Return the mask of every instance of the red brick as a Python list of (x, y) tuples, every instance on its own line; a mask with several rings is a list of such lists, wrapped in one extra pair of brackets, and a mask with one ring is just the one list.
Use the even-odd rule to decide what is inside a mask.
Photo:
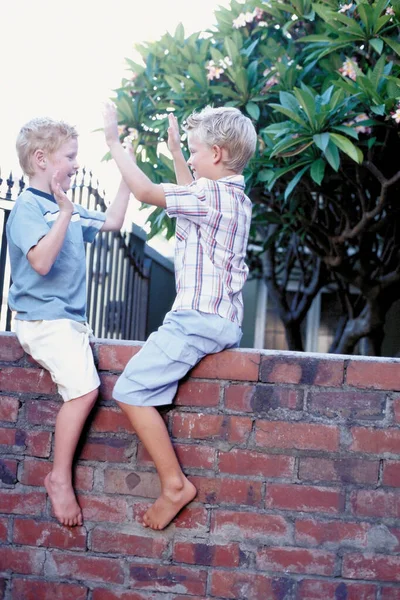
[(196, 487), (198, 491), (196, 501), (211, 504), (228, 504), (254, 506), (260, 507), (262, 503), (262, 483), (257, 481), (247, 480), (239, 480), (224, 478), (211, 478), (191, 476), (190, 479)]
[(258, 476), (262, 476), (265, 478), (275, 477), (284, 478), (288, 478), (292, 477), (296, 458), (282, 455), (268, 455), (247, 450), (233, 449), (231, 451), (219, 453), (219, 471), (222, 473), (229, 473), (241, 475)]
[(273, 581), (270, 577), (249, 573), (244, 573), (237, 570), (235, 571), (213, 571), (211, 575), (211, 585), (210, 592), (213, 597), (235, 600), (241, 599), (256, 600), (271, 600), (276, 597), (274, 592)]
[(132, 564), (130, 567), (130, 579), (131, 587), (138, 589), (145, 589), (163, 592), (172, 592), (177, 591), (188, 594), (204, 594), (206, 586), (207, 574), (205, 570), (194, 569), (186, 567), (167, 565), (157, 565), (151, 564)]
[[(23, 471), (21, 481), (24, 485), (37, 486), (43, 486), (44, 479), (51, 469), (53, 465), (48, 461), (40, 461), (33, 459), (25, 458), (23, 465)], [(93, 467), (83, 466), (78, 465), (74, 471), (74, 486), (77, 490), (86, 491), (90, 491), (93, 487), (94, 472)]]
[(339, 447), (339, 429), (335, 426), (305, 423), (278, 421), (256, 420), (255, 441), (257, 446), (272, 448), (278, 448), (308, 450), (313, 450), (336, 451)]
[[(175, 444), (174, 447), (176, 453), (179, 461), (183, 468), (213, 469), (214, 467), (216, 453), (216, 449), (209, 446), (201, 446), (197, 444)], [(137, 464), (149, 464), (153, 465), (153, 462), (149, 455), (143, 446), (139, 444), (138, 449)]]
[(387, 486), (394, 487), (400, 487), (400, 461), (385, 460), (383, 464), (383, 478), (382, 483)]
[(15, 485), (17, 482), (17, 473), (18, 463), (16, 460), (8, 459), (0, 459), (0, 481), (5, 484), (10, 485)]
[(400, 556), (364, 554), (346, 554), (343, 558), (343, 564), (342, 571), (343, 577), (354, 579), (360, 579), (384, 581), (400, 582)]
[(383, 418), (385, 413), (386, 403), (386, 394), (382, 392), (371, 392), (348, 390), (339, 390), (337, 391), (313, 391), (309, 394), (308, 401), (308, 406), (309, 412), (331, 418), (341, 417), (347, 419), (360, 419)]
[(235, 541), (254, 540), (282, 542), (287, 539), (290, 533), (290, 529), (288, 523), (282, 516), (278, 515), (263, 514), (251, 512), (225, 511), (217, 510), (212, 512), (211, 530), (213, 534)]
[(302, 384), (340, 387), (343, 383), (344, 361), (336, 358), (328, 359), (317, 358), (305, 355), (278, 355), (274, 354), (269, 356), (263, 356), (260, 368), (260, 381), (267, 383)]
[(7, 540), (8, 520), (8, 519), (4, 517), (0, 517), (0, 542), (6, 542)]
[(241, 417), (218, 415), (209, 415), (189, 413), (175, 413), (172, 418), (172, 435), (176, 438), (201, 439), (220, 439), (240, 443), (246, 443), (251, 432), (252, 424), (252, 420), (247, 417)]
[(400, 490), (391, 491), (375, 490), (358, 490), (351, 493), (351, 504), (353, 513), (358, 516), (396, 518), (400, 518)]
[(28, 422), (35, 425), (50, 426), (54, 426), (57, 415), (63, 403), (50, 400), (27, 400), (25, 404), (26, 408), (26, 418)]
[(5, 332), (1, 332), (0, 345), (0, 362), (15, 362), (21, 359), (24, 355), (24, 351), (14, 333)]
[(117, 343), (102, 339), (100, 343), (95, 343), (95, 349), (98, 359), (98, 370), (103, 371), (122, 371), (132, 356), (138, 353), (144, 343), (127, 341), (121, 341)]
[(220, 379), (242, 381), (258, 381), (260, 358), (260, 354), (255, 351), (246, 351), (238, 349), (236, 350), (227, 350), (213, 355), (209, 355), (202, 359), (198, 365), (190, 372), (190, 376), (194, 378), (200, 378), (222, 380)]
[(133, 472), (132, 470), (120, 469), (106, 469), (104, 477), (104, 492), (114, 494), (125, 494), (138, 496), (146, 498), (157, 498), (160, 494), (161, 489), (158, 476), (154, 473), (138, 472)]
[(267, 484), (266, 507), (286, 510), (310, 512), (317, 512), (333, 514), (339, 513), (343, 508), (344, 498), (340, 490), (330, 488), (314, 487), (301, 485), (279, 484)]
[(14, 397), (8, 396), (0, 396), (0, 421), (15, 422), (17, 421), (19, 408), (20, 404), (19, 399)]
[(81, 554), (77, 554), (54, 551), (48, 554), (46, 565), (46, 577), (62, 577), (86, 581), (100, 581), (106, 583), (124, 583), (124, 570), (122, 564), (119, 560), (107, 557), (108, 558), (89, 557)]
[(400, 587), (382, 587), (381, 590), (381, 600), (400, 600)]
[(46, 494), (39, 492), (30, 492), (23, 493), (12, 491), (0, 490), (0, 513), (18, 514), (27, 515), (34, 515), (38, 516), (44, 513), (46, 500)]
[(377, 586), (370, 584), (355, 584), (345, 581), (332, 581), (310, 580), (304, 579), (299, 582), (299, 591), (298, 600), (328, 600), (332, 599), (359, 600), (376, 600)]
[(51, 449), (52, 433), (45, 431), (27, 431), (25, 432), (20, 432), (21, 436), (25, 441), (26, 449), (25, 453), (28, 455), (37, 457), (46, 458), (50, 456)]
[(363, 361), (351, 360), (347, 368), (346, 381), (347, 384), (355, 387), (388, 390), (400, 390), (400, 361), (391, 360), (391, 362), (365, 360)]
[(208, 510), (202, 507), (190, 506), (186, 506), (177, 516), (173, 522), (174, 526), (179, 529), (190, 530), (194, 532), (201, 533), (205, 533), (207, 528), (208, 516)]
[(400, 397), (399, 397), (395, 399), (393, 404), (394, 414), (394, 418), (395, 422), (400, 424)]
[(179, 385), (176, 397), (174, 401), (175, 405), (195, 406), (204, 407), (211, 407), (218, 406), (220, 395), (220, 387), (219, 383), (209, 382), (203, 382), (196, 380), (189, 379)]
[(25, 454), (41, 457), (48, 457), (51, 449), (51, 432), (41, 431), (25, 431), (20, 429), (6, 428), (0, 428), (0, 444), (4, 445), (15, 446), (25, 450)]
[(100, 386), (100, 391), (99, 398), (103, 400), (109, 401), (113, 399), (112, 394), (115, 385), (119, 375), (113, 375), (105, 373), (99, 373), (101, 385)]
[(12, 600), (53, 600), (57, 597), (57, 600), (86, 600), (88, 589), (82, 585), (57, 582), (50, 582), (45, 580), (19, 579), (14, 578), (12, 582)]
[(33, 574), (38, 575), (42, 574), (45, 561), (45, 551), (36, 549), (14, 548), (8, 546), (0, 547), (0, 564), (3, 571), (9, 570), (13, 573), (28, 574)]
[(256, 387), (255, 385), (238, 384), (234, 385), (230, 385), (225, 388), (224, 397), (224, 404), (226, 409), (243, 412), (254, 412), (252, 405), (252, 400)]
[(91, 548), (94, 552), (107, 553), (111, 553), (123, 555), (132, 555), (140, 557), (162, 559), (164, 554), (168, 547), (168, 538), (164, 537), (160, 534), (156, 537), (148, 537), (137, 535), (123, 531), (110, 530), (97, 527), (92, 531), (91, 540)]
[(240, 548), (238, 544), (230, 543), (224, 545), (218, 544), (210, 544), (197, 542), (178, 542), (174, 542), (173, 553), (173, 562), (186, 563), (201, 566), (230, 567), (238, 567), (240, 562)]
[(296, 520), (295, 525), (295, 540), (301, 544), (314, 545), (319, 546), (325, 544), (332, 546), (332, 544), (342, 546), (346, 545), (366, 547), (368, 542), (368, 533), (370, 526), (365, 523), (358, 523), (343, 521), (319, 521), (312, 519), (305, 519), (303, 520)]
[(136, 442), (132, 442), (131, 438), (126, 439), (113, 437), (102, 438), (90, 437), (86, 441), (79, 457), (80, 459), (85, 460), (104, 462), (126, 462), (126, 460), (132, 456)]
[(34, 394), (53, 394), (57, 393), (56, 386), (51, 379), (50, 375), (46, 370), (42, 369), (15, 367), (7, 367), (0, 370), (0, 390), (7, 392), (26, 392)]
[(255, 391), (254, 396), (251, 403), (253, 407), (254, 412), (258, 413), (267, 412), (267, 411), (280, 408), (292, 410), (298, 410), (302, 409), (303, 403), (304, 393), (302, 389), (293, 389), (293, 387), (286, 387), (271, 385), (257, 385)]
[(332, 460), (319, 458), (300, 458), (299, 475), (299, 479), (315, 481), (330, 481), (346, 483), (367, 483), (376, 484), (378, 480), (379, 468), (379, 461), (369, 461), (361, 459), (353, 459), (349, 458)]
[(20, 440), (16, 439), (17, 433), (18, 430), (14, 428), (0, 428), (0, 444), (3, 445), (9, 446), (18, 445), (23, 445), (23, 443), (16, 443)]
[(336, 554), (330, 552), (319, 550), (312, 550), (303, 548), (283, 547), (268, 548), (266, 547), (256, 552), (256, 565), (259, 570), (275, 571), (289, 573), (312, 574), (329, 576), (334, 574), (335, 562)]
[(96, 406), (94, 413), (94, 418), (91, 424), (91, 431), (104, 433), (108, 432), (117, 433), (132, 433), (132, 428), (125, 414), (118, 408), (114, 408), (101, 406), (102, 407)]
[[(164, 600), (158, 595), (148, 594), (147, 592), (143, 593), (131, 591), (119, 591), (115, 592), (104, 588), (94, 588), (92, 594), (92, 600)], [(195, 597), (191, 596), (189, 600), (202, 600)]]
[(101, 497), (89, 496), (79, 496), (79, 503), (82, 509), (84, 519), (87, 521), (102, 521), (116, 523), (122, 523), (126, 521), (128, 507), (125, 500), (117, 497), (111, 497), (105, 496)]
[(396, 454), (400, 454), (400, 429), (393, 428), (383, 429), (378, 429), (359, 427), (355, 427), (351, 429), (353, 440), (349, 450), (360, 452), (378, 454), (382, 454), (386, 452)]
[(16, 519), (14, 523), (13, 536), (13, 543), (29, 546), (33, 546), (86, 551), (86, 530), (82, 527), (77, 527), (71, 528), (62, 526), (57, 523), (46, 521), (47, 522), (28, 519)]

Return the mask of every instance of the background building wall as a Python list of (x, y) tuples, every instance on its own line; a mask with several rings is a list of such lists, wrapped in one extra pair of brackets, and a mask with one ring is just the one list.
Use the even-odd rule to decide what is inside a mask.
[(163, 412), (185, 472), (198, 487), (198, 496), (164, 532), (146, 530), (137, 521), (159, 492), (158, 479), (151, 462), (111, 397), (113, 384), (129, 358), (140, 349), (140, 343), (97, 340), (94, 347), (102, 382), (100, 401), (89, 422), (77, 456), (76, 485), (85, 520), (83, 528), (64, 528), (53, 518), (42, 480), (50, 468), (54, 442), (54, 422), (61, 403), (49, 375), (24, 354), (13, 333), (0, 334), (0, 600), (47, 600), (55, 595), (59, 600), (311, 600), (341, 598), (351, 600), (394, 600), (400, 597), (400, 360), (238, 349), (205, 358), (180, 385), (174, 407)]

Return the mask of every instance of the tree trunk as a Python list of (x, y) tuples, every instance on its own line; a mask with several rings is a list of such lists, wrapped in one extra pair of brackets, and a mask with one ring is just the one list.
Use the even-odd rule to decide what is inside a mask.
[(304, 347), (301, 332), (300, 322), (296, 321), (291, 321), (287, 323), (284, 323), (285, 329), (285, 333), (288, 349), (294, 351), (304, 351)]

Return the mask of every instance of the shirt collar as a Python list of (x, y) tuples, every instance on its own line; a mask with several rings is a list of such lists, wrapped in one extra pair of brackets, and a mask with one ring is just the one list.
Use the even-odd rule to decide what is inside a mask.
[(245, 189), (245, 183), (243, 175), (234, 175), (230, 176), (224, 177), (217, 181), (232, 185), (239, 188), (243, 190)]
[(32, 192), (34, 194), (45, 198), (55, 203), (56, 203), (55, 197), (52, 195), (32, 187), (28, 187), (27, 190), (28, 191)]

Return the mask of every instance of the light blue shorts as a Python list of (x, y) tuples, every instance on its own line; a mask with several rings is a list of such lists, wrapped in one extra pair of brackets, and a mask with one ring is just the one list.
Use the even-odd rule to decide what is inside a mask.
[(176, 393), (179, 380), (206, 355), (216, 353), (228, 348), (237, 347), (243, 334), (239, 325), (217, 315), (204, 313), (193, 310), (178, 310), (167, 313), (162, 325), (156, 332), (152, 333), (140, 351), (130, 359), (114, 388), (113, 393), (114, 400), (131, 405), (146, 406), (158, 406), (171, 404)]

